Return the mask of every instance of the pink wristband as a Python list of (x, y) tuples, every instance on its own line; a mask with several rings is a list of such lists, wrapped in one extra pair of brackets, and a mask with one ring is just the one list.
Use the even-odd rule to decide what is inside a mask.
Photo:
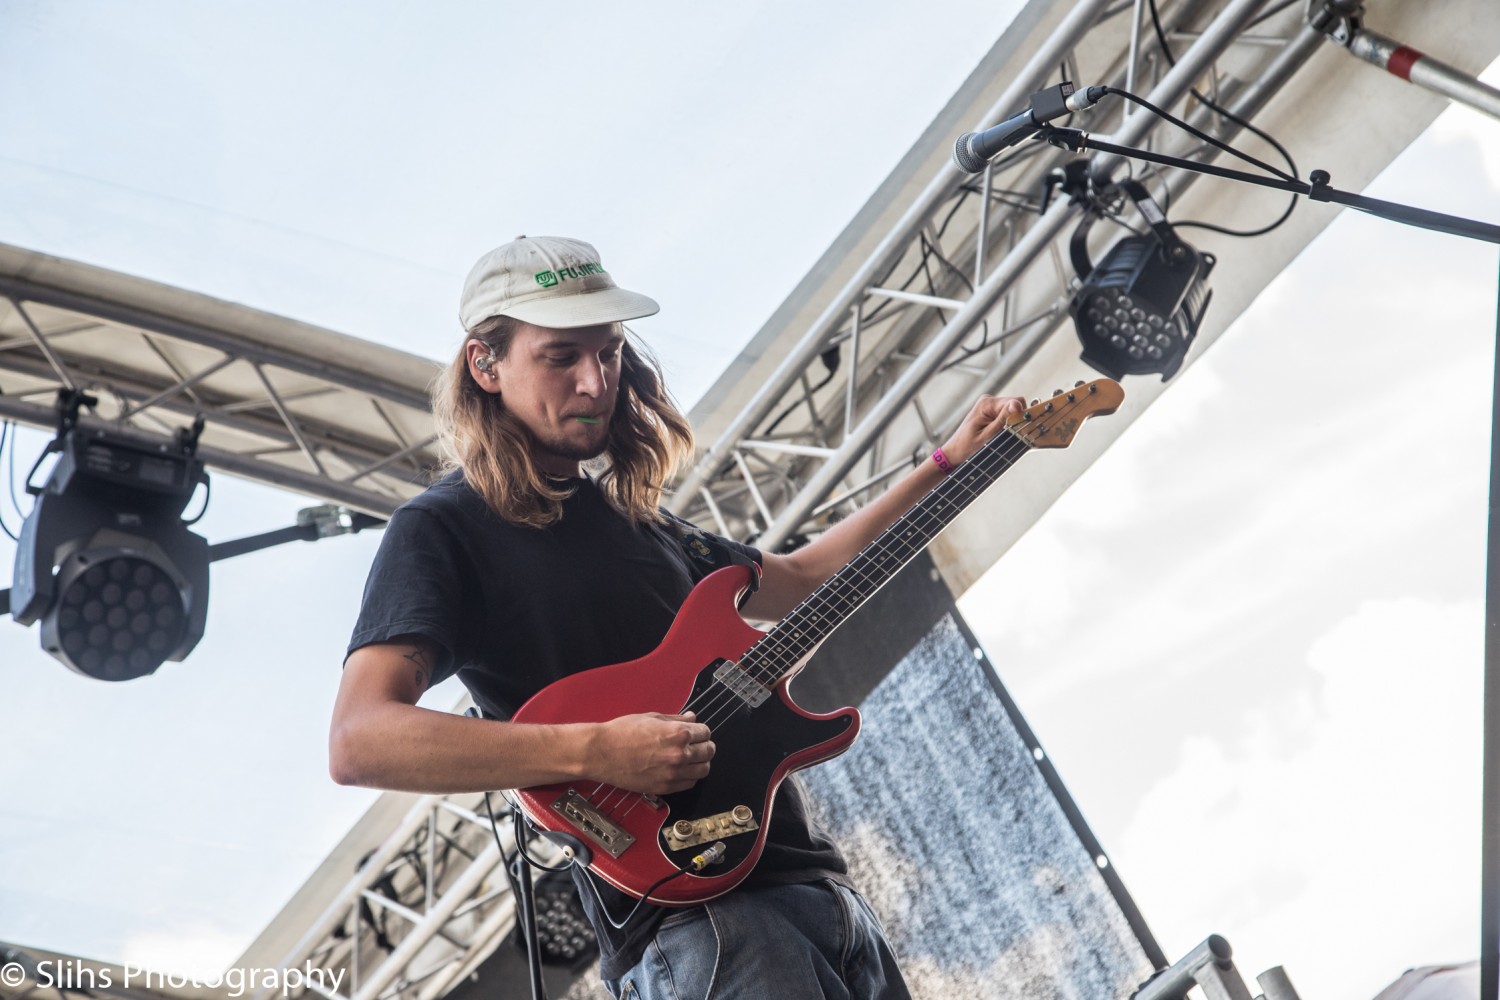
[(932, 453), (931, 458), (943, 472), (946, 475), (951, 473), (954, 467), (942, 450), (943, 449), (939, 448)]

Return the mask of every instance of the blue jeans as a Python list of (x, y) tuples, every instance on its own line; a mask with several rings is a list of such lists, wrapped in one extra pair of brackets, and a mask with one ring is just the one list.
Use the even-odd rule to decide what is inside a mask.
[(604, 983), (616, 1000), (835, 1000), (909, 1000), (910, 995), (877, 918), (859, 894), (829, 880), (806, 884), (738, 890), (700, 906), (668, 915), (639, 963), (617, 980)]

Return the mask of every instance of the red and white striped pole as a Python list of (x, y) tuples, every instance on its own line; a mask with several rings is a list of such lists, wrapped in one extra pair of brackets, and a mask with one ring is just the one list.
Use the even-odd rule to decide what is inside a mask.
[(1402, 79), (1500, 119), (1500, 90), (1485, 84), (1476, 78), (1413, 48), (1361, 27), (1355, 27), (1346, 44), (1347, 49), (1356, 56)]

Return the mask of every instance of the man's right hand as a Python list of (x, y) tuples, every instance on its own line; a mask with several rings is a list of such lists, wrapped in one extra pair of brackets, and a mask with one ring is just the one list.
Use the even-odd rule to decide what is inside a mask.
[(622, 789), (659, 795), (685, 790), (707, 775), (716, 749), (708, 726), (696, 721), (695, 715), (690, 712), (680, 715), (653, 713), (624, 716), (598, 726), (591, 749), (594, 763), (592, 776)]
[(439, 651), (430, 641), (405, 636), (397, 641), (360, 647), (346, 661), (330, 728), (329, 770), (334, 780), (341, 784), (439, 794), (599, 780), (630, 791), (665, 794), (686, 789), (707, 775), (715, 749), (708, 727), (691, 715), (641, 714), (621, 717), (605, 723), (528, 724), (472, 719), (418, 707)]

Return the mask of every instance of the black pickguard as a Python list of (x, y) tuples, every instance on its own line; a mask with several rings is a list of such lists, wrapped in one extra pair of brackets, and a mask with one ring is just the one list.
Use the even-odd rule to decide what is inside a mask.
[[(774, 772), (791, 755), (838, 737), (852, 726), (853, 718), (812, 719), (795, 712), (775, 692), (755, 709), (735, 699), (736, 710), (727, 718), (717, 721), (728, 710), (698, 709), (699, 720), (711, 726), (716, 749), (709, 775), (690, 789), (662, 797), (669, 808), (668, 825), (683, 819), (692, 820), (728, 812), (742, 804), (752, 809), (761, 828), (722, 839), (727, 851), (723, 861), (704, 870), (703, 876), (719, 876), (742, 864), (753, 852), (768, 823), (769, 789)], [(700, 671), (685, 709), (729, 703), (732, 696), (712, 677), (721, 660)], [(686, 866), (713, 842), (674, 851), (659, 832), (658, 844), (675, 866)]]

